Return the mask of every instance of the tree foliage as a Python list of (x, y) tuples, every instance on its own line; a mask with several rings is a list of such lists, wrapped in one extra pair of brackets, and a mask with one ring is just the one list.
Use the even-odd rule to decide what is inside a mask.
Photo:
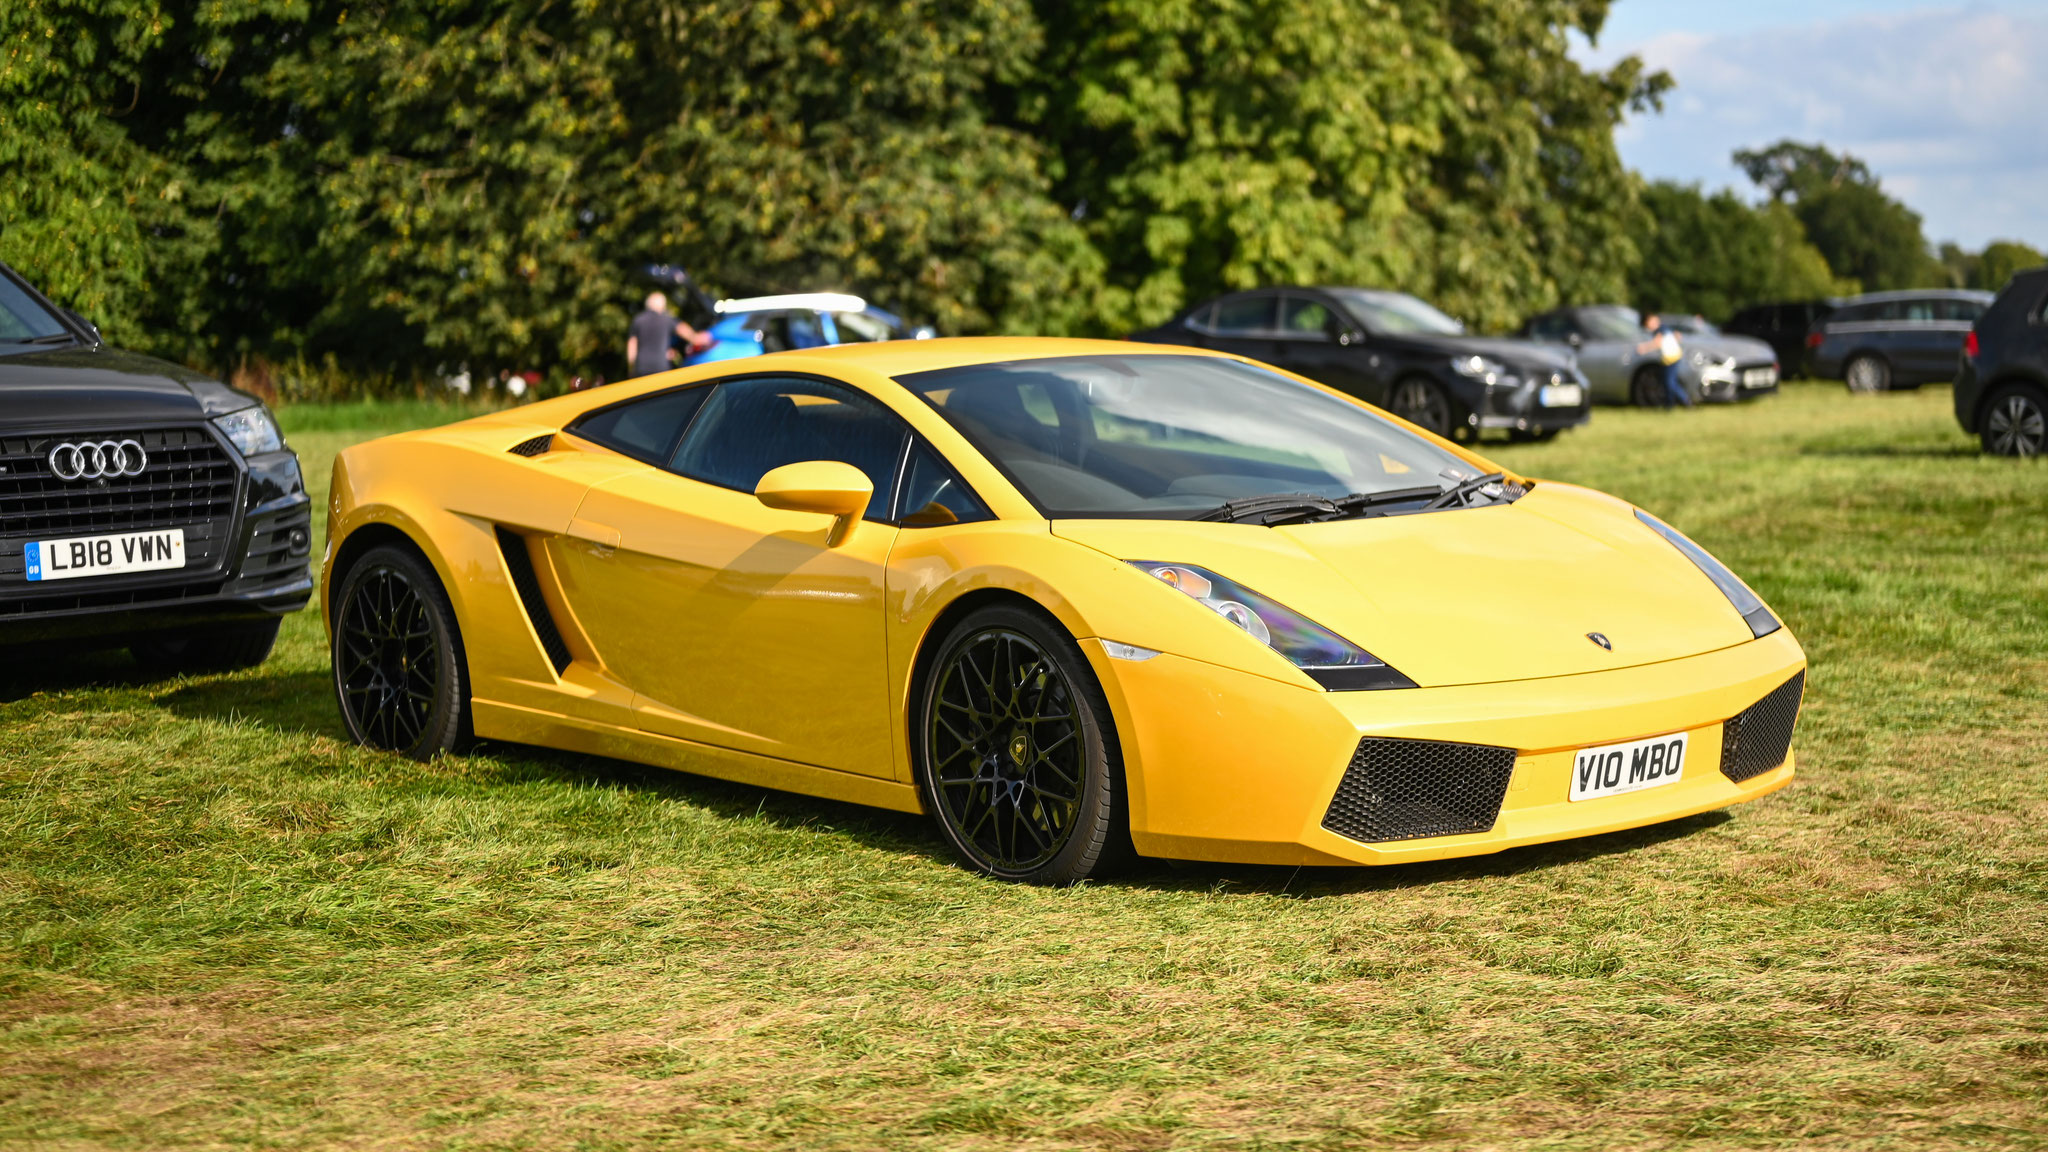
[(1630, 278), (1629, 301), (1643, 309), (1701, 314), (1719, 319), (1752, 304), (1853, 294), (1860, 290), (1855, 281), (1839, 281), (1788, 207), (1775, 201), (1753, 206), (1726, 189), (1708, 196), (1698, 186), (1658, 181), (1645, 187), (1642, 201), (1653, 222), (1641, 241), (1642, 257)]
[(218, 369), (247, 358), (324, 358), (384, 373), (442, 365), (611, 371), (643, 263), (681, 263), (724, 292), (845, 288), (950, 331), (1121, 332), (1216, 290), (1276, 280), (1345, 281), (1413, 290), (1489, 327), (1559, 301), (1619, 295), (1644, 221), (1611, 137), (1624, 110), (1652, 106), (1668, 81), (1630, 60), (1598, 73), (1570, 60), (1567, 34), (1597, 34), (1607, 0), (1145, 0), (208, 0), (18, 0), (0, 12), (0, 254), (124, 341)]
[(1847, 154), (1839, 156), (1822, 146), (1785, 140), (1761, 150), (1735, 152), (1734, 161), (1777, 202), (1789, 204), (1810, 240), (1837, 274), (1859, 280), (1867, 291), (1927, 286), (1945, 278), (1923, 237), (1921, 216), (1883, 191), (1879, 180), (1861, 160)]

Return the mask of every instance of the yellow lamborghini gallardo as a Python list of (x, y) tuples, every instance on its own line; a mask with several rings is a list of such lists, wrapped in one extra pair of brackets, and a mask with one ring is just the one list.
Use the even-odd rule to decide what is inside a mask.
[(1648, 824), (1750, 800), (1788, 784), (1806, 660), (1797, 642), (1755, 594), (1712, 556), (1649, 513), (1583, 487), (1522, 477), (1338, 393), (1258, 363), (1198, 351), (1090, 341), (986, 339), (852, 345), (686, 369), (347, 449), (334, 464), (324, 602), (336, 693), (350, 733), (363, 743), (425, 758), (478, 736), (595, 753), (840, 800), (929, 813), (968, 866), (1004, 878), (1060, 884), (1100, 874), (1127, 855), (1283, 864), (1368, 864), (1458, 856)]

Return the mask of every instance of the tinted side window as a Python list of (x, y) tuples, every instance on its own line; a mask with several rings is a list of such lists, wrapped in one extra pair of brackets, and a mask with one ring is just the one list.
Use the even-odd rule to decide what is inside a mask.
[(1540, 317), (1530, 324), (1530, 337), (1535, 340), (1562, 343), (1568, 340), (1575, 327), (1567, 316), (1553, 314)]
[(1196, 309), (1185, 318), (1184, 325), (1193, 330), (1205, 332), (1213, 331), (1213, 319), (1215, 311), (1215, 304), (1209, 304)]
[(1213, 329), (1220, 335), (1251, 337), (1267, 335), (1275, 329), (1278, 298), (1270, 293), (1221, 301), (1216, 306), (1212, 321)]
[(659, 464), (666, 459), (712, 390), (704, 385), (653, 395), (590, 413), (569, 426), (568, 431), (645, 462)]
[(1929, 322), (1936, 319), (1937, 307), (1942, 302), (1928, 299), (1907, 300), (1893, 307), (1899, 308), (1898, 318), (1910, 322)]
[(908, 428), (882, 404), (843, 386), (811, 379), (766, 377), (734, 380), (719, 385), (675, 453), (671, 469), (690, 478), (750, 493), (768, 471), (791, 463), (826, 460), (848, 463), (866, 473), (875, 489), (865, 516), (885, 519), (891, 506), (894, 482)]
[(1327, 306), (1313, 299), (1289, 294), (1283, 298), (1280, 327), (1282, 335), (1289, 338), (1327, 341), (1331, 338), (1332, 314)]
[(991, 519), (992, 515), (978, 499), (929, 446), (920, 443), (913, 448), (905, 475), (898, 517), (906, 527), (926, 527)]
[(1945, 300), (1938, 302), (1936, 315), (1938, 319), (1953, 321), (1974, 322), (1982, 316), (1985, 306), (1970, 300)]

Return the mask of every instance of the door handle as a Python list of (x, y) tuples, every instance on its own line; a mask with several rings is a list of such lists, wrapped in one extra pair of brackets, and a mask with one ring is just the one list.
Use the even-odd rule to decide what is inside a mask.
[(572, 518), (565, 533), (569, 537), (595, 545), (601, 552), (608, 553), (616, 549), (621, 541), (621, 534), (617, 529), (580, 518)]

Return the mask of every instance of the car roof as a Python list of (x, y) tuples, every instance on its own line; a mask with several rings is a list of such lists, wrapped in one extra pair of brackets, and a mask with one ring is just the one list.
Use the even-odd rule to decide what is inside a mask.
[(1930, 289), (1897, 290), (1869, 293), (1841, 299), (1839, 304), (1877, 303), (1915, 299), (1956, 299), (1987, 303), (1993, 299), (1994, 293), (1982, 290), (1945, 288), (1928, 288)]
[(1178, 355), (1211, 356), (1220, 355), (1187, 346), (1150, 344), (1132, 341), (1036, 337), (954, 337), (919, 340), (899, 340), (832, 345), (775, 355), (843, 364), (893, 377), (920, 372), (1021, 360), (1087, 355)]
[(865, 300), (859, 296), (845, 293), (816, 292), (812, 293), (791, 293), (756, 297), (721, 300), (714, 303), (713, 310), (723, 315), (792, 308), (836, 312), (860, 312), (868, 309)]

